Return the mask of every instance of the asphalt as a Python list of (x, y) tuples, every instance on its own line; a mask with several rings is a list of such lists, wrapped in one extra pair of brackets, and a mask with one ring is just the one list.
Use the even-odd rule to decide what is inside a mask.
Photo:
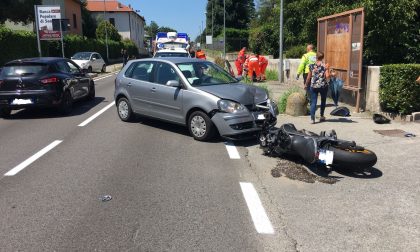
[[(94, 102), (79, 102), (71, 115), (64, 117), (52, 110), (27, 110), (15, 111), (9, 119), (0, 119), (0, 172), (4, 174), (55, 140), (62, 140), (60, 144), (14, 176), (1, 176), (0, 181), (0, 247), (2, 251), (222, 251), (293, 251), (295, 243), (283, 228), (282, 222), (268, 198), (266, 192), (245, 156), (247, 150), (242, 146), (238, 146), (241, 159), (236, 160), (230, 159), (223, 140), (219, 139), (209, 143), (197, 142), (190, 137), (186, 128), (140, 117), (132, 123), (125, 123), (119, 120), (114, 106), (84, 127), (77, 126), (113, 101), (114, 76), (95, 81), (97, 97)], [(260, 234), (256, 230), (240, 186), (240, 182), (252, 183), (256, 189), (274, 229), (274, 234)], [(106, 195), (113, 197), (110, 201), (103, 202), (100, 198)]]

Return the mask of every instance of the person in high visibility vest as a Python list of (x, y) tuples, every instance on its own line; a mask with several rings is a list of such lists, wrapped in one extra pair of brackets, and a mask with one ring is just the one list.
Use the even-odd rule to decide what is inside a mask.
[(257, 55), (259, 61), (259, 65), (261, 77), (261, 80), (266, 80), (266, 77), (265, 72), (268, 65), (268, 61), (265, 57), (261, 55)]
[(314, 64), (316, 61), (316, 53), (313, 51), (314, 47), (312, 44), (308, 44), (306, 49), (307, 51), (307, 53), (302, 56), (300, 64), (298, 68), (297, 73), (296, 80), (298, 80), (301, 73), (302, 74), (303, 73), (304, 84), (305, 86), (307, 76), (309, 72), (309, 65)]
[(196, 52), (196, 58), (197, 58), (201, 59), (206, 60), (206, 57), (205, 52), (200, 49), (199, 48)]
[(235, 61), (235, 65), (237, 69), (238, 75), (241, 76), (243, 72), (243, 64), (245, 63), (246, 57), (246, 47), (244, 47), (239, 51), (237, 59)]
[(253, 73), (255, 72), (257, 81), (261, 80), (260, 72), (259, 61), (258, 57), (254, 54), (251, 54), (249, 58), (248, 69), (248, 75), (250, 79), (254, 81), (253, 77)]

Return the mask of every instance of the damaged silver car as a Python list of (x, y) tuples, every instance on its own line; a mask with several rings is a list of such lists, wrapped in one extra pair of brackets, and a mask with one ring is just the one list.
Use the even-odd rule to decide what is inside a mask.
[(192, 58), (156, 58), (130, 61), (117, 76), (115, 83), (115, 97), (118, 115), (122, 121), (130, 121), (136, 113), (170, 122), (187, 126), (192, 136), (197, 140), (203, 141), (211, 139), (217, 133), (226, 138), (236, 139), (253, 134), (261, 130), (260, 125), (264, 119), (264, 111), (259, 109), (258, 105), (265, 106), (270, 101), (267, 92), (263, 89), (251, 85), (243, 84), (217, 65), (211, 62)]

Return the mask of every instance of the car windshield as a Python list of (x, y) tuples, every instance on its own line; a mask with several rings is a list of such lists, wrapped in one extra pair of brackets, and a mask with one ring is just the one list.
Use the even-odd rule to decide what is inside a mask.
[(89, 60), (92, 53), (86, 52), (80, 52), (75, 54), (70, 58), (77, 60)]
[(180, 52), (181, 53), (171, 52), (159, 52), (161, 53), (157, 53), (156, 52), (155, 57), (188, 57), (188, 53), (184, 53)]
[(239, 81), (234, 78), (228, 73), (216, 64), (206, 61), (202, 61), (198, 62), (194, 62), (182, 63), (176, 64), (181, 71), (185, 77), (192, 86), (198, 86), (217, 85), (233, 83), (237, 83)]
[(48, 66), (44, 64), (29, 64), (27, 65), (9, 65), (4, 67), (1, 72), (0, 75), (4, 77), (13, 76), (25, 76), (38, 74), (46, 72), (48, 68)]

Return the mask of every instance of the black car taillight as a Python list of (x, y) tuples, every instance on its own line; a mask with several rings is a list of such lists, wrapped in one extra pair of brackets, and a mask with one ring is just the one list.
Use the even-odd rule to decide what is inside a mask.
[(42, 79), (39, 81), (44, 84), (54, 84), (59, 82), (59, 79), (56, 77), (52, 77), (48, 78)]

